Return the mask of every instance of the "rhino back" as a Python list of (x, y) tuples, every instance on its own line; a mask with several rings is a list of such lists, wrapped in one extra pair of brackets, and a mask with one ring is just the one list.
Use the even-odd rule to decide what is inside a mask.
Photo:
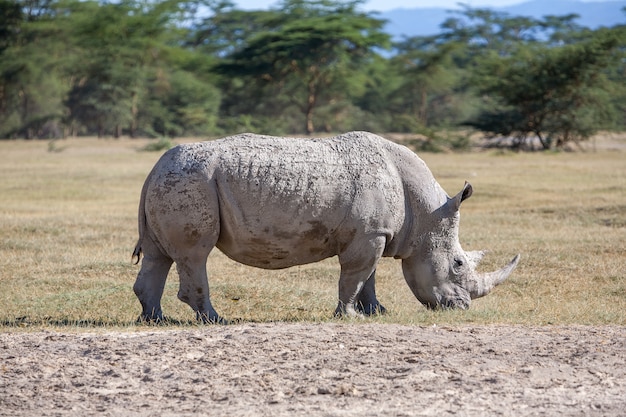
[(369, 234), (386, 234), (390, 242), (404, 226), (406, 209), (403, 181), (397, 167), (399, 155), (397, 146), (377, 136), (361, 131), (332, 138), (317, 139), (280, 138), (245, 134), (208, 142), (182, 145), (168, 165), (180, 175), (202, 172), (206, 180), (215, 186), (219, 204), (219, 239), (216, 246), (233, 259), (246, 264), (266, 268), (280, 268), (317, 261), (340, 253), (342, 248), (361, 236)]

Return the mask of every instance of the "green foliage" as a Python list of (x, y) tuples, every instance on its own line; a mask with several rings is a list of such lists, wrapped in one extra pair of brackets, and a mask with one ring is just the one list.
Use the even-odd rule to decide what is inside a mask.
[(19, 31), (24, 19), (21, 8), (19, 3), (11, 0), (0, 0), (0, 53), (14, 44), (18, 37)]
[[(16, 8), (16, 3), (8, 4), (2, 1), (0, 8), (6, 15), (2, 17), (4, 26), (3, 30), (6, 37), (0, 41), (0, 137), (12, 137), (59, 136), (59, 123), (63, 116), (63, 109), (58, 105), (64, 94), (64, 64), (60, 59), (66, 54), (65, 45), (67, 33), (62, 24), (63, 17), (54, 17), (54, 9), (43, 7), (36, 21)], [(20, 15), (23, 20), (18, 22)]]
[(402, 114), (412, 114), (416, 126), (443, 125), (451, 122), (447, 115), (455, 114), (455, 109), (450, 106), (455, 92), (455, 87), (459, 82), (460, 72), (453, 66), (453, 59), (461, 45), (453, 42), (437, 44), (432, 38), (412, 38), (396, 45), (399, 54), (390, 61), (395, 70), (401, 75), (401, 81), (393, 94), (396, 112)]
[(124, 127), (128, 128), (132, 137), (138, 129), (137, 118), (141, 101), (146, 95), (148, 78), (159, 67), (165, 47), (163, 43), (166, 30), (163, 22), (167, 20), (167, 13), (173, 11), (158, 5), (151, 9), (144, 11), (143, 4), (128, 0), (112, 4), (100, 4), (92, 2), (81, 2), (74, 5), (74, 36), (81, 54), (88, 63), (78, 71), (76, 81), (70, 90), (67, 103), (72, 119), (98, 135), (112, 134), (119, 137)]
[(417, 139), (411, 140), (409, 144), (415, 149), (419, 151), (432, 152), (436, 153), (454, 151), (465, 151), (469, 149), (471, 144), (469, 136), (463, 132), (452, 131), (448, 130), (437, 130), (428, 128), (423, 126), (419, 126), (412, 131), (426, 139)]
[(542, 46), (521, 47), (509, 57), (492, 56), (485, 61), (477, 77), (477, 83), (481, 85), (478, 91), (492, 101), (491, 106), (468, 124), (493, 134), (515, 137), (515, 146), (523, 146), (534, 133), (544, 149), (560, 147), (571, 141), (576, 142), (587, 139), (604, 124), (611, 114), (611, 104), (605, 91), (610, 86), (604, 72), (615, 59), (615, 52), (620, 43), (619, 39), (613, 31), (602, 31), (589, 40), (557, 48)]
[(166, 137), (161, 137), (156, 140), (152, 141), (146, 145), (140, 150), (144, 151), (153, 152), (158, 152), (170, 149), (175, 146), (175, 143), (170, 139)]
[[(393, 53), (383, 52), (389, 45), (389, 35), (382, 30), (384, 21), (360, 10), (362, 0), (284, 0), (268, 11), (239, 11), (231, 1), (213, 0), (118, 1), (76, 0), (0, 0), (0, 138), (56, 138), (73, 135), (173, 137), (214, 135), (250, 131), (279, 135), (354, 130), (418, 133), (454, 130), (465, 122), (492, 135), (512, 135), (514, 146), (524, 144), (532, 134), (540, 137), (546, 149), (586, 139), (599, 129), (626, 129), (626, 95), (626, 39), (624, 25), (592, 31), (576, 24), (576, 16), (547, 16), (539, 20), (464, 6), (442, 25), (440, 35), (408, 38), (393, 45)], [(438, 136), (425, 146), (447, 150), (465, 146), (466, 139)]]
[(354, 85), (348, 82), (358, 77), (357, 65), (373, 55), (373, 48), (386, 46), (389, 37), (380, 31), (383, 22), (355, 11), (356, 2), (348, 3), (324, 1), (289, 0), (283, 3), (284, 12), (276, 15), (272, 26), (268, 25), (264, 31), (252, 36), (244, 46), (228, 56), (215, 70), (222, 74), (239, 76), (268, 87), (265, 91), (279, 88), (291, 98), (290, 105), (298, 108), (305, 118), (304, 131), (309, 134), (314, 131), (314, 112), (322, 103), (343, 98)]
[(219, 92), (210, 84), (203, 82), (190, 72), (178, 70), (170, 73), (159, 71), (149, 82), (144, 101), (138, 112), (138, 122), (141, 132), (150, 136), (195, 136), (216, 130), (217, 116), (216, 111), (219, 105)]

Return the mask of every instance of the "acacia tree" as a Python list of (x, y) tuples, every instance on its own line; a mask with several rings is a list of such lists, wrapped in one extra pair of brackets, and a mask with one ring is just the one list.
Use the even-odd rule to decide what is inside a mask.
[[(275, 11), (263, 10), (254, 10), (250, 11), (237, 9), (234, 3), (226, 0), (195, 0), (186, 3), (189, 7), (193, 7), (194, 11), (189, 18), (190, 28), (185, 41), (186, 46), (193, 50), (218, 58), (226, 57), (244, 47), (247, 41), (255, 34), (275, 25), (280, 14)], [(210, 12), (200, 13), (203, 9)]]
[(78, 70), (66, 102), (73, 120), (99, 135), (112, 134), (118, 138), (124, 130), (134, 137), (137, 133), (153, 135), (173, 135), (185, 132), (196, 133), (210, 129), (214, 123), (210, 114), (216, 112), (219, 95), (209, 81), (199, 79), (193, 72), (193, 63), (202, 63), (202, 59), (194, 59), (188, 51), (184, 51), (180, 45), (184, 34), (176, 19), (185, 18), (184, 3), (177, 0), (170, 0), (153, 3), (136, 0), (122, 0), (115, 3), (102, 3), (94, 1), (76, 2), (73, 6), (73, 34), (85, 62)]
[(436, 43), (451, 43), (462, 44), (466, 50), (466, 54), (460, 59), (461, 55), (457, 56), (456, 64), (462, 67), (471, 66), (482, 56), (493, 51), (501, 56), (508, 56), (521, 43), (533, 43), (538, 42), (540, 32), (548, 30), (542, 22), (529, 17), (512, 17), (508, 13), (495, 11), (488, 9), (475, 9), (463, 4), (463, 9), (454, 12), (457, 16), (449, 18), (441, 24), (441, 33), (434, 38)]
[(315, 111), (326, 97), (347, 94), (345, 81), (358, 72), (360, 63), (372, 57), (375, 48), (387, 47), (389, 36), (381, 31), (384, 22), (356, 10), (361, 1), (346, 2), (299, 0), (287, 0), (283, 4), (275, 19), (267, 22), (266, 30), (249, 38), (244, 46), (228, 56), (227, 60), (216, 67), (217, 73), (254, 79), (257, 84), (279, 89), (283, 97), (288, 97), (291, 104), (296, 106), (304, 117), (304, 131), (309, 134), (315, 132), (314, 117)]
[(392, 109), (399, 124), (395, 126), (398, 130), (423, 132), (434, 126), (457, 125), (475, 112), (476, 97), (471, 84), (471, 75), (483, 56), (494, 53), (500, 56), (508, 56), (516, 46), (523, 42), (536, 42), (536, 34), (541, 28), (538, 21), (524, 17), (509, 17), (508, 14), (487, 9), (475, 9), (465, 6), (441, 25), (441, 33), (433, 36), (407, 38), (393, 45), (397, 52), (390, 60), (401, 81), (394, 91), (388, 107)]
[(0, 137), (20, 137), (30, 138), (48, 136), (60, 136), (60, 120), (64, 117), (62, 101), (67, 89), (67, 63), (71, 60), (72, 50), (67, 47), (68, 39), (65, 15), (58, 13), (59, 5), (51, 1), (24, 0), (16, 1), (0, 0)]
[(609, 86), (605, 71), (618, 56), (617, 49), (624, 44), (623, 30), (604, 30), (598, 32), (590, 40), (560, 47), (534, 46), (521, 47), (510, 57), (492, 57), (482, 68), (479, 76), (475, 80), (481, 94), (490, 102), (489, 108), (467, 124), (492, 134), (515, 137), (514, 146), (522, 146), (535, 134), (544, 149), (561, 146), (570, 141), (578, 142), (586, 139), (596, 132), (602, 122), (608, 120), (612, 110), (608, 92)]
[[(438, 43), (431, 37), (413, 37), (395, 45), (398, 52), (391, 60), (395, 69), (401, 76), (402, 81), (393, 93), (396, 102), (394, 107), (396, 111), (410, 115), (415, 127), (424, 127), (435, 122), (440, 124), (447, 120), (443, 113), (454, 113), (453, 109), (443, 104), (455, 93), (454, 88), (459, 82), (459, 70), (453, 63), (454, 56), (460, 45), (455, 42)], [(446, 109), (442, 112), (438, 107), (442, 107)]]
[(74, 22), (73, 28), (77, 46), (81, 49), (85, 64), (77, 71), (75, 82), (66, 103), (70, 110), (72, 119), (94, 131), (100, 136), (112, 132), (116, 138), (120, 136), (123, 128), (128, 128), (132, 136), (136, 129), (136, 119), (138, 111), (138, 104), (144, 91), (148, 67), (161, 52), (159, 41), (164, 29), (163, 21), (159, 19), (158, 9), (144, 10), (142, 3), (131, 0), (123, 0), (118, 3), (100, 3), (93, 1), (87, 1), (74, 4), (73, 16)]

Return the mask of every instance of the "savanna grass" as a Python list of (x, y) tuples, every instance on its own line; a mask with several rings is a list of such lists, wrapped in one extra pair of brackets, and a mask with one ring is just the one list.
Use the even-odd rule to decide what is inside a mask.
[[(524, 154), (489, 152), (457, 154), (420, 154), (449, 194), (458, 192), (466, 179), (474, 185), (474, 196), (462, 205), (461, 242), (466, 250), (489, 249), (480, 270), (497, 269), (519, 252), (523, 259), (514, 274), (490, 295), (474, 302), (470, 311), (428, 311), (416, 301), (403, 280), (399, 261), (383, 259), (377, 271), (378, 296), (389, 312), (385, 316), (365, 319), (370, 322), (413, 324), (505, 323), (510, 324), (626, 324), (626, 151)], [(56, 327), (69, 328), (133, 328), (141, 308), (131, 289), (139, 266), (131, 264), (131, 253), (137, 238), (137, 206), (142, 182), (162, 152), (140, 152), (148, 143), (143, 140), (70, 139), (56, 142), (52, 152), (47, 142), (0, 140), (0, 329)], [(281, 321), (331, 321), (337, 295), (338, 264), (336, 259), (278, 271), (266, 271), (237, 264), (215, 250), (209, 260), (211, 295), (216, 309), (227, 319), (258, 322)], [(171, 326), (197, 326), (191, 309), (176, 298), (178, 276), (173, 268), (167, 282), (162, 304)]]

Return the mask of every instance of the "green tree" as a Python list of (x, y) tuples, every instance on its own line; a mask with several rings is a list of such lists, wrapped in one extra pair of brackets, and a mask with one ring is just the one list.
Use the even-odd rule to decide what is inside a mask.
[(6, 49), (16, 43), (19, 36), (20, 28), (24, 17), (20, 3), (12, 0), (0, 0), (0, 54)]
[[(185, 45), (192, 49), (219, 58), (223, 58), (244, 47), (247, 41), (257, 33), (264, 31), (269, 27), (274, 27), (281, 14), (277, 11), (260, 10), (256, 11), (238, 10), (231, 1), (211, 0), (203, 1), (189, 2), (189, 4), (195, 4), (193, 8), (196, 12), (190, 17), (191, 27), (186, 37)], [(197, 10), (206, 10), (198, 16)]]
[(508, 13), (495, 11), (488, 9), (475, 9), (464, 5), (462, 10), (453, 12), (459, 16), (447, 19), (441, 26), (442, 31), (437, 38), (437, 42), (447, 43), (452, 42), (465, 45), (467, 52), (467, 57), (472, 58), (478, 57), (490, 51), (494, 51), (501, 55), (507, 55), (521, 42), (530, 43), (538, 41), (538, 31), (545, 28), (537, 20), (527, 17), (511, 17)]
[(431, 37), (423, 38), (418, 37), (407, 39), (403, 42), (395, 45), (399, 53), (391, 59), (402, 78), (402, 82), (394, 92), (396, 112), (410, 115), (416, 127), (437, 124), (449, 123), (448, 115), (456, 113), (450, 106), (456, 87), (460, 81), (458, 68), (453, 63), (454, 57), (460, 46), (457, 42), (436, 43)]
[(334, 98), (347, 96), (350, 85), (346, 81), (358, 73), (359, 65), (372, 57), (375, 48), (386, 47), (389, 37), (380, 30), (384, 22), (356, 10), (360, 1), (348, 2), (289, 0), (282, 4), (282, 11), (266, 30), (250, 37), (244, 46), (228, 56), (228, 60), (218, 65), (215, 70), (220, 74), (254, 79), (259, 84), (280, 92), (304, 117), (304, 131), (309, 134), (315, 132), (314, 111)]
[(609, 99), (608, 82), (605, 71), (615, 60), (617, 47), (624, 44), (619, 31), (601, 30), (590, 40), (560, 47), (534, 46), (521, 47), (509, 57), (493, 56), (481, 69), (480, 76), (474, 80), (480, 87), (478, 91), (490, 101), (490, 108), (471, 121), (470, 125), (494, 135), (510, 136), (515, 138), (514, 146), (522, 146), (535, 134), (544, 149), (561, 146), (571, 141), (577, 142), (587, 139), (611, 118), (612, 107)]
[(517, 45), (524, 42), (536, 42), (539, 23), (533, 19), (522, 17), (510, 17), (505, 13), (497, 12), (487, 9), (473, 9), (465, 5), (461, 11), (452, 12), (456, 15), (448, 19), (441, 25), (441, 33), (433, 36), (407, 38), (395, 44), (396, 54), (390, 59), (396, 72), (402, 81), (394, 91), (388, 106), (396, 116), (394, 127), (401, 131), (425, 132), (434, 127), (455, 126), (471, 116), (477, 100), (471, 82), (471, 75), (483, 57), (492, 53), (502, 56), (510, 55)]
[(182, 70), (173, 70), (167, 72), (159, 71), (155, 77), (149, 80), (147, 96), (139, 110), (138, 123), (144, 133), (153, 136), (171, 137), (204, 135), (216, 131), (217, 119), (217, 111), (219, 107), (220, 97), (219, 93), (213, 85), (203, 81), (190, 72)]
[(74, 4), (73, 17), (74, 38), (81, 49), (84, 63), (77, 72), (76, 80), (70, 93), (67, 102), (73, 121), (86, 127), (100, 137), (106, 134), (112, 134), (119, 138), (123, 128), (128, 128), (133, 136), (136, 128), (137, 107), (145, 88), (146, 68), (154, 58), (160, 54), (158, 40), (163, 31), (163, 25), (156, 13), (144, 12), (142, 4), (131, 0), (124, 0), (118, 3), (99, 3), (91, 0)]
[(0, 6), (0, 27), (3, 35), (0, 39), (0, 137), (14, 137), (19, 136), (28, 138), (62, 135), (60, 128), (64, 114), (62, 100), (67, 90), (66, 63), (63, 59), (72, 55), (72, 49), (67, 47), (68, 40), (65, 16), (59, 12), (60, 5), (51, 1), (1, 1)]
[(88, 1), (75, 3), (73, 13), (74, 21), (73, 34), (85, 62), (77, 73), (66, 103), (70, 111), (72, 121), (101, 136), (111, 134), (118, 138), (124, 131), (133, 136), (141, 133), (151, 135), (174, 135), (186, 132), (203, 133), (213, 125), (219, 102), (219, 95), (208, 80), (196, 75), (189, 65), (191, 61), (207, 66), (202, 59), (193, 60), (190, 52), (184, 51), (181, 44), (186, 34), (179, 19), (186, 19), (184, 3), (173, 0), (154, 3), (134, 0), (123, 0), (116, 3), (103, 3)]
[[(622, 24), (611, 29), (619, 39), (620, 44), (616, 53), (615, 64), (607, 69), (607, 78), (609, 79), (610, 85), (607, 90), (611, 93), (609, 98), (615, 111), (615, 116), (612, 121), (611, 125), (606, 127), (616, 130), (626, 131), (626, 24)], [(621, 9), (626, 19), (626, 6)]]

